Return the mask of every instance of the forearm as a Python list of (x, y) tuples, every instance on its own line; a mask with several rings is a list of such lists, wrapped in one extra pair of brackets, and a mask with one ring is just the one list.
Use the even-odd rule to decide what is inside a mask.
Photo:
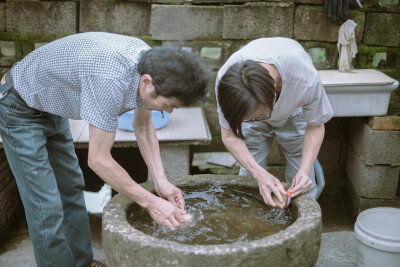
[(130, 198), (139, 205), (144, 208), (148, 207), (150, 203), (154, 202), (154, 199), (156, 196), (144, 189), (134, 181), (126, 171), (112, 158), (111, 154), (103, 154), (95, 153), (93, 154), (89, 154), (89, 167), (101, 178), (108, 184), (117, 191), (122, 194)]
[(240, 164), (244, 168), (255, 178), (257, 178), (266, 171), (258, 164), (250, 153), (244, 141), (234, 135), (232, 131), (225, 129), (221, 128), (222, 136), (222, 140), (225, 146), (232, 155)]
[(149, 172), (155, 183), (159, 180), (166, 179), (165, 173), (160, 154), (160, 148), (154, 127), (151, 123), (151, 125), (142, 126), (137, 128), (137, 131), (135, 127), (135, 132), (138, 145), (139, 149), (144, 160), (148, 168)]
[(323, 124), (321, 125), (313, 126), (309, 125), (307, 126), (305, 135), (304, 140), (303, 151), (301, 163), (299, 171), (303, 171), (309, 174), (311, 170), (315, 160), (317, 158), (324, 136), (325, 130)]

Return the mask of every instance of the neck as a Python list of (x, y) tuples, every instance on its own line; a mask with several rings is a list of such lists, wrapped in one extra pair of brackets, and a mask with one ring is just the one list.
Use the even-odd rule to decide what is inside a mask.
[(281, 91), (282, 85), (282, 81), (281, 76), (278, 70), (273, 64), (269, 64), (260, 62), (259, 64), (260, 64), (265, 68), (267, 69), (271, 76), (276, 82), (276, 91), (279, 92)]

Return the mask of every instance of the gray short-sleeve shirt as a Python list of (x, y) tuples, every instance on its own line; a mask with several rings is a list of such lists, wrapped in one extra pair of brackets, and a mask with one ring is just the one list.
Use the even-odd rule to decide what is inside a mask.
[(137, 70), (137, 65), (142, 53), (150, 48), (146, 43), (139, 39), (116, 34), (100, 32), (87, 32), (68, 36), (54, 41), (35, 50), (13, 66), (11, 71), (15, 88), (28, 105), (32, 108), (72, 119), (82, 119), (98, 128), (108, 131), (116, 131), (118, 124), (117, 119), (119, 115), (142, 105), (138, 92), (140, 76)]
[[(218, 96), (218, 88), (219, 82), (228, 69), (233, 65), (239, 62), (247, 60), (252, 60), (269, 64), (273, 64), (278, 70), (282, 79), (282, 90), (279, 98), (274, 107), (271, 117), (267, 122), (274, 127), (281, 127), (291, 118), (302, 111), (307, 122), (312, 125), (324, 124), (332, 118), (333, 112), (317, 71), (313, 65), (311, 58), (299, 43), (291, 39), (279, 37), (258, 39), (251, 42), (232, 55), (220, 69), (218, 73), (215, 88), (216, 95)], [(219, 121), (221, 128), (230, 129), (229, 124), (225, 118), (218, 104)]]

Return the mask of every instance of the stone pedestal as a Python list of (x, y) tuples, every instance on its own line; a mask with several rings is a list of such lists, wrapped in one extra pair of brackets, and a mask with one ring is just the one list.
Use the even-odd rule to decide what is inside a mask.
[(399, 198), (396, 195), (397, 187), (399, 182), (400, 164), (400, 132), (391, 130), (373, 130), (368, 123), (368, 121), (361, 118), (352, 118), (351, 123), (349, 141), (348, 156), (346, 165), (346, 169), (348, 177), (348, 183), (347, 194), (353, 214), (355, 217), (362, 211), (371, 207), (386, 206), (400, 206)]

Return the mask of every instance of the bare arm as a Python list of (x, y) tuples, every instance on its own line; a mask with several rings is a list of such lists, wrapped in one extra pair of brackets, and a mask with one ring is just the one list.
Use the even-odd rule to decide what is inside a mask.
[(302, 158), (299, 170), (298, 171), (293, 180), (292, 189), (292, 197), (308, 192), (311, 188), (312, 184), (311, 180), (309, 178), (309, 174), (316, 159), (324, 137), (325, 129), (323, 124), (314, 126), (310, 125), (307, 125), (304, 141)]
[(145, 209), (147, 209), (152, 218), (159, 224), (164, 225), (172, 229), (180, 224), (180, 222), (184, 222), (182, 215), (185, 213), (172, 204), (160, 198), (149, 192), (137, 184), (129, 175), (112, 157), (110, 153), (115, 136), (115, 132), (108, 132), (90, 125), (89, 128), (89, 148), (88, 163), (89, 167), (107, 183), (113, 187), (114, 189), (128, 197)]
[(165, 174), (160, 154), (160, 149), (155, 129), (151, 119), (151, 110), (148, 110), (144, 107), (140, 107), (135, 110), (135, 117), (133, 123), (138, 144), (142, 156), (145, 161), (151, 176), (154, 182), (156, 190), (159, 196), (164, 198), (183, 210), (185, 209), (185, 204), (182, 192), (181, 190), (170, 183)]
[(262, 196), (266, 204), (268, 204), (272, 206), (276, 206), (276, 203), (272, 200), (271, 193), (273, 193), (277, 196), (280, 201), (283, 201), (282, 197), (277, 188), (278, 187), (284, 190), (284, 189), (281, 183), (278, 179), (268, 172), (257, 163), (250, 153), (244, 141), (234, 135), (233, 131), (230, 129), (225, 129), (221, 127), (222, 140), (224, 144), (229, 151), (233, 156), (258, 182), (261, 196)]

